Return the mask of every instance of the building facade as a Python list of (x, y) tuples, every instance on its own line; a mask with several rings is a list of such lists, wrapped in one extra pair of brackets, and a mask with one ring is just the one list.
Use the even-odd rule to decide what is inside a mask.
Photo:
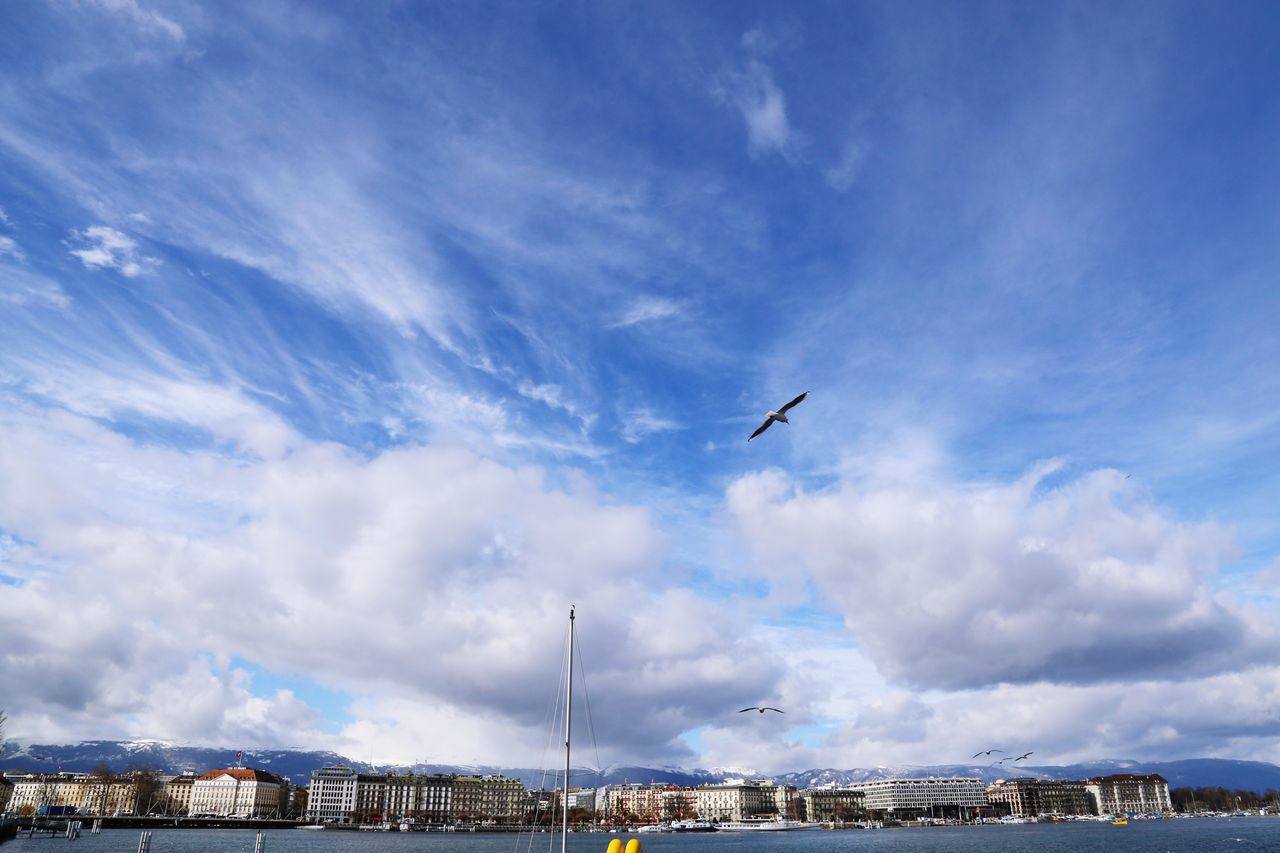
[(786, 814), (788, 797), (786, 790), (766, 780), (748, 780), (744, 781), (700, 786), (695, 789), (698, 816), (702, 819), (713, 821), (740, 821), (746, 819)]
[(282, 783), (278, 777), (265, 771), (240, 768), (220, 768), (201, 775), (193, 780), (189, 810), (190, 815), (228, 816), (262, 818), (280, 816)]
[(372, 774), (357, 774), (355, 791), (355, 821), (359, 823), (380, 823), (385, 817), (387, 779), (386, 775)]
[(309, 822), (350, 824), (355, 818), (357, 777), (356, 771), (346, 766), (322, 767), (313, 771), (310, 779), (305, 817)]
[(1130, 813), (1145, 814), (1169, 812), (1173, 811), (1167, 781), (1158, 774), (1139, 775), (1131, 774), (1115, 774), (1110, 776), (1092, 777), (1085, 784), (1086, 790), (1094, 797), (1098, 814), (1119, 814)]
[(988, 801), (993, 804), (1005, 804), (1011, 814), (1029, 817), (1044, 815), (1085, 815), (1094, 813), (1094, 800), (1083, 781), (1047, 780), (1028, 778), (1016, 778), (998, 781), (987, 787)]
[(973, 809), (987, 805), (986, 789), (979, 778), (955, 777), (951, 778), (903, 778), (871, 781), (854, 784), (850, 787), (864, 792), (866, 811), (886, 815), (890, 813), (896, 817), (912, 817), (930, 814), (959, 816), (972, 813)]
[(388, 775), (386, 779), (386, 813), (389, 819), (412, 819), (416, 821), (431, 823), (444, 823), (450, 819), (452, 806), (452, 782), (448, 775)]
[(193, 785), (196, 777), (192, 772), (175, 776), (161, 777), (159, 791), (161, 807), (165, 814), (179, 816), (190, 814), (191, 796)]
[(829, 822), (859, 820), (866, 816), (865, 802), (866, 798), (865, 792), (851, 788), (824, 787), (805, 789), (799, 792), (798, 798), (802, 805), (803, 819), (810, 821)]
[(629, 784), (611, 785), (601, 789), (604, 805), (603, 810), (606, 820), (617, 823), (655, 823), (661, 818), (663, 806), (663, 793), (668, 786), (660, 784)]
[(134, 814), (137, 804), (137, 785), (133, 778), (125, 776), (72, 773), (26, 774), (10, 777), (13, 787), (8, 809), (16, 812), (27, 813), (37, 812), (44, 806), (72, 807), (88, 815)]

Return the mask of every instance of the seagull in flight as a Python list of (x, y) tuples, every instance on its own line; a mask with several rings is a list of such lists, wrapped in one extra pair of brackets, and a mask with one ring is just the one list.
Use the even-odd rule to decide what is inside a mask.
[(748, 443), (760, 435), (772, 425), (776, 421), (784, 423), (790, 423), (786, 415), (787, 411), (801, 402), (807, 397), (810, 392), (806, 391), (793, 399), (778, 410), (768, 412), (766, 419), (762, 425), (748, 438)]
[(1004, 750), (994, 748), (983, 751), (974, 754), (971, 758), (976, 758), (982, 755), (990, 755), (994, 752), (999, 752), (1003, 754)]
[(762, 714), (766, 711), (774, 711), (778, 713), (786, 713), (779, 709), (766, 706), (763, 707), (759, 706), (752, 706), (740, 710), (738, 713), (742, 713), (754, 710)]
[(1027, 752), (1014, 759), (1014, 762), (1023, 760), (1027, 758), (1033, 754), (1033, 752)]

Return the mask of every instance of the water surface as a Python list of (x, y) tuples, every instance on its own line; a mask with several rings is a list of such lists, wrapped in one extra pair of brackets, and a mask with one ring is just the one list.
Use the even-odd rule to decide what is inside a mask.
[[(894, 851), (900, 853), (921, 851), (1075, 853), (1086, 851), (1124, 851), (1200, 853), (1228, 850), (1280, 851), (1280, 817), (1148, 821), (1135, 821), (1120, 827), (1104, 823), (1031, 824), (1023, 825), (752, 833), (721, 833), (683, 836), (650, 834), (640, 835), (645, 851), (729, 853), (763, 853), (767, 851)], [(533, 853), (560, 851), (558, 834), (418, 833), (290, 830), (266, 830), (265, 853)], [(150, 853), (254, 853), (254, 830), (154, 829)], [(74, 843), (58, 838), (19, 839), (5, 845), (3, 853), (67, 850), (71, 853), (137, 853), (140, 830), (104, 830), (100, 836), (84, 835)], [(610, 839), (616, 836), (599, 833), (572, 833), (567, 846), (575, 853), (603, 853)]]

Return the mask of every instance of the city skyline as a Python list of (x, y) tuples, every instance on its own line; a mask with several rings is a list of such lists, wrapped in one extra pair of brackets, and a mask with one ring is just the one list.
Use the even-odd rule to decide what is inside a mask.
[[(1204, 756), (1279, 762), (1280, 418), (1280, 184), (1274, 5), (1248, 2), (1212, 9), (1185, 2), (1104, 7), (855, 3), (785, 9), (766, 3), (408, 5), (353, 11), (339, 4), (231, 3), (207, 10), (176, 0), (89, 0), (16, 8), (0, 38), (0, 705), (8, 739), (47, 743), (152, 737), (207, 744), (296, 744), (378, 762), (541, 765), (564, 652), (564, 617), (574, 604), (592, 729), (574, 735), (592, 763), (756, 768), (925, 764), (999, 745), (1059, 765), (1111, 755), (1144, 760)], [(806, 390), (809, 398), (749, 445), (765, 413)], [(786, 714), (737, 714), (753, 704)]]

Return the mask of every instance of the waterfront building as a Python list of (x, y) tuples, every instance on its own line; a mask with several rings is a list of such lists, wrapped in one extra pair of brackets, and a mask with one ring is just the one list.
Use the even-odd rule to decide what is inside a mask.
[(473, 820), (502, 823), (518, 822), (522, 819), (525, 788), (519, 780), (497, 775), (487, 775), (479, 777), (455, 777), (454, 798), (458, 799), (460, 790), (464, 791), (466, 812), (473, 816)]
[(1131, 774), (1116, 774), (1091, 778), (1085, 783), (1087, 791), (1094, 797), (1098, 814), (1117, 814), (1132, 813), (1143, 814), (1169, 812), (1173, 811), (1167, 781), (1158, 774), (1139, 775)]
[(620, 785), (609, 785), (602, 789), (604, 795), (605, 815), (608, 820), (619, 823), (655, 823), (661, 819), (663, 805), (662, 796), (667, 786), (662, 784), (625, 783)]
[(2, 774), (0, 774), (0, 813), (8, 811), (8, 807), (13, 795), (14, 783), (7, 778)]
[(87, 814), (108, 815), (131, 813), (135, 810), (137, 789), (135, 781), (128, 777), (61, 772), (54, 774), (27, 774), (13, 778), (14, 785), (9, 808), (17, 812), (35, 812), (44, 806), (68, 806), (82, 811)]
[(185, 773), (175, 776), (164, 777), (160, 778), (159, 795), (162, 811), (169, 815), (182, 816), (190, 814), (191, 796), (195, 777), (195, 773)]
[(356, 779), (355, 794), (355, 820), (359, 823), (371, 823), (383, 821), (386, 805), (386, 776), (378, 774), (358, 774)]
[(103, 774), (89, 774), (79, 781), (78, 797), (70, 796), (70, 803), (88, 814), (99, 815), (132, 815), (138, 812), (138, 787), (135, 779), (127, 776), (118, 776), (110, 772)]
[(686, 820), (698, 817), (697, 804), (697, 791), (691, 788), (672, 785), (667, 785), (660, 796), (661, 808), (661, 817), (664, 821), (677, 820)]
[(739, 821), (750, 818), (782, 814), (786, 814), (788, 794), (768, 780), (758, 779), (703, 785), (695, 788), (698, 817), (712, 821)]
[(568, 800), (567, 805), (570, 810), (579, 809), (594, 813), (596, 810), (596, 790), (588, 788), (586, 789), (581, 788), (575, 789), (571, 788), (566, 796)]
[(852, 788), (835, 786), (805, 789), (799, 792), (798, 797), (803, 809), (803, 820), (827, 822), (858, 820), (865, 817), (865, 792)]
[(864, 792), (866, 811), (902, 819), (934, 814), (955, 816), (972, 815), (974, 809), (987, 804), (986, 791), (980, 779), (967, 777), (929, 778), (901, 778), (854, 783), (850, 787)]
[(1094, 813), (1094, 800), (1083, 781), (1051, 780), (1028, 778), (1016, 778), (1007, 780), (1000, 780), (987, 787), (987, 798), (990, 803), (1007, 805), (1011, 814), (1029, 817), (1052, 814), (1069, 815), (1085, 815)]
[(355, 770), (342, 766), (320, 768), (312, 772), (308, 790), (307, 808), (305, 814), (307, 820), (319, 823), (351, 823), (355, 815), (357, 775)]
[(280, 813), (282, 781), (273, 774), (261, 770), (240, 768), (219, 768), (199, 776), (193, 781), (189, 811), (193, 815), (203, 815), (249, 817), (278, 817)]
[(432, 823), (444, 823), (450, 818), (453, 786), (451, 776), (438, 775), (387, 775), (386, 780), (386, 814), (389, 819), (412, 818), (417, 821)]
[(291, 786), (289, 801), (289, 805), (286, 811), (286, 817), (290, 819), (303, 819), (307, 812), (309, 791), (307, 786), (299, 786)]

